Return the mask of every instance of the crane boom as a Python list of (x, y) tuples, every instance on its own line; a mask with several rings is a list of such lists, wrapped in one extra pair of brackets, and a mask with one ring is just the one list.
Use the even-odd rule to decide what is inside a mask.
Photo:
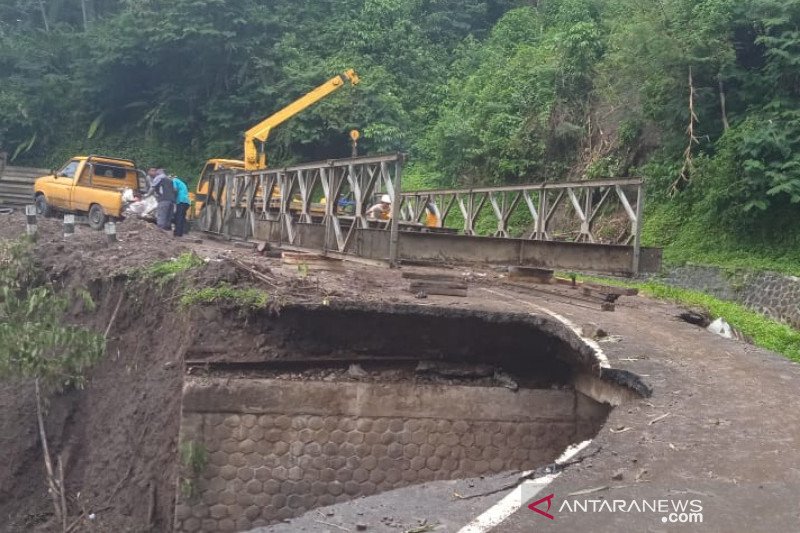
[(244, 151), (244, 162), (246, 170), (254, 170), (266, 168), (266, 156), (263, 150), (263, 144), (267, 139), (272, 129), (325, 97), (340, 88), (349, 80), (353, 86), (359, 83), (359, 77), (352, 68), (332, 78), (249, 129), (245, 134)]

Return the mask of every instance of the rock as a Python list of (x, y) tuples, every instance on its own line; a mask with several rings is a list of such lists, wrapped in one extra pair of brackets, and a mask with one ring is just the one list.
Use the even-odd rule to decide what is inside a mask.
[(460, 363), (453, 363), (425, 360), (427, 361), (420, 361), (415, 369), (415, 373), (432, 373), (447, 377), (466, 378), (475, 378), (488, 377), (494, 375), (494, 369), (491, 365)]
[(358, 364), (351, 364), (348, 369), (347, 373), (349, 377), (354, 378), (362, 378), (368, 376), (368, 373)]
[(680, 318), (688, 323), (702, 327), (708, 327), (711, 321), (704, 313), (695, 311), (693, 310), (689, 310), (678, 315)]
[(735, 337), (732, 330), (731, 326), (721, 317), (713, 321), (706, 329), (711, 332), (721, 336), (728, 339), (732, 339)]
[(589, 323), (582, 326), (581, 330), (584, 337), (595, 339), (601, 339), (607, 337), (608, 333), (596, 324), (592, 323)]
[(367, 525), (362, 523), (358, 523), (360, 524), (356, 524), (356, 530), (359, 531), (363, 531), (367, 530)]
[(614, 480), (618, 481), (623, 479), (624, 475), (622, 470), (617, 470), (612, 476), (612, 480)]
[(494, 379), (502, 386), (508, 388), (513, 391), (517, 391), (519, 387), (517, 383), (510, 375), (503, 372), (496, 371), (494, 374)]

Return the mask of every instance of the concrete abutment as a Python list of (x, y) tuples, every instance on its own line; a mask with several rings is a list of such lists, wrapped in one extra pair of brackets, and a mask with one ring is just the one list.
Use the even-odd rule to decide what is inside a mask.
[(631, 388), (606, 378), (592, 349), (569, 329), (550, 318), (407, 306), (368, 307), (364, 304), (346, 304), (333, 307), (291, 307), (274, 316), (250, 316), (243, 332), (227, 335), (241, 350), (226, 353), (202, 349), (203, 333), (187, 356), (189, 362), (184, 382), (180, 436), (181, 448), (202, 450), (201, 465), (183, 462), (175, 515), (175, 531), (240, 531), (297, 516), (317, 507), (428, 481), (472, 477), (512, 470), (527, 470), (553, 461), (567, 445), (590, 438), (601, 428), (612, 406), (638, 394)]

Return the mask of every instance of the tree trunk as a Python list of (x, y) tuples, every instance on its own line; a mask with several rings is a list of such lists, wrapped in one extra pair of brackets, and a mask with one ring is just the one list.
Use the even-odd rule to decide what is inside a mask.
[(729, 128), (729, 124), (726, 111), (726, 98), (724, 90), (724, 86), (723, 81), (721, 75), (718, 78), (719, 96), (720, 100), (721, 116), (723, 124), (724, 129), (726, 132)]
[(49, 24), (47, 16), (47, 13), (44, 0), (39, 0), (39, 5), (42, 17), (45, 30), (45, 31), (49, 33)]
[(43, 419), (39, 379), (35, 378), (36, 411), (39, 433), (42, 446), (47, 478), (48, 491), (53, 501), (55, 511), (56, 519), (63, 524), (66, 518), (65, 513), (65, 509), (61, 509), (61, 492), (57, 486), (47, 440)]
[(81, 4), (83, 23), (83, 27), (85, 33), (88, 29), (88, 20), (87, 9), (86, 0), (81, 0)]

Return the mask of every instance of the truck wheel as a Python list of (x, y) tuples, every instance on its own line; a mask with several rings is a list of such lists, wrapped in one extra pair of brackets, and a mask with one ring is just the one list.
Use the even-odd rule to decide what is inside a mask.
[(88, 214), (88, 223), (91, 228), (97, 230), (103, 229), (105, 223), (107, 218), (101, 206), (97, 204), (91, 204)]
[(52, 211), (48, 203), (44, 194), (37, 194), (34, 201), (37, 215), (45, 217), (48, 217), (52, 215)]

